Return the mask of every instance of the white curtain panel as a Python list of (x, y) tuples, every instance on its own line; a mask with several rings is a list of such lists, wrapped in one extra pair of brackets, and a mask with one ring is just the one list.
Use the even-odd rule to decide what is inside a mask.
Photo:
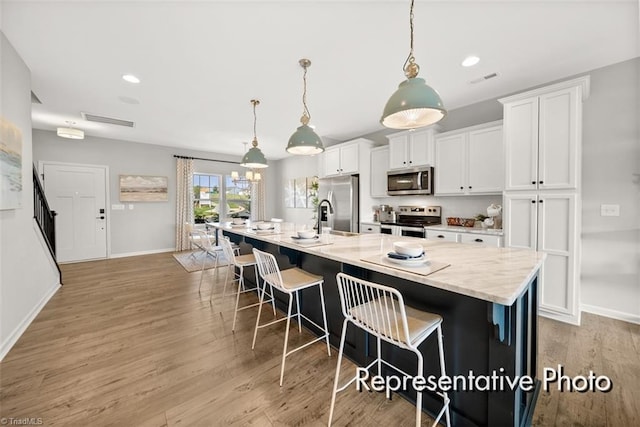
[(193, 224), (194, 220), (193, 202), (194, 198), (193, 191), (193, 159), (187, 158), (177, 158), (176, 171), (176, 186), (177, 190), (176, 201), (176, 251), (181, 251), (190, 249), (190, 245), (188, 233), (185, 224)]
[(257, 183), (252, 185), (252, 194), (251, 221), (264, 220), (269, 220), (266, 217), (266, 186), (265, 182), (266, 178), (266, 174), (261, 169), (261, 179)]

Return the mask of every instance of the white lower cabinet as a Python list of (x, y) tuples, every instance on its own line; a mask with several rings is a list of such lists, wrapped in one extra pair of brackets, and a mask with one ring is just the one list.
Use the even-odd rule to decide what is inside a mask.
[(425, 230), (425, 236), (427, 239), (434, 240), (448, 241), (455, 242), (459, 242), (459, 233), (436, 230)]
[(360, 223), (360, 233), (363, 234), (380, 234), (381, 230), (380, 225), (376, 224), (362, 223)]
[(500, 236), (492, 235), (486, 235), (475, 233), (460, 233), (460, 243), (470, 243), (479, 245), (483, 246), (487, 246), (502, 247), (502, 239)]
[(464, 243), (470, 243), (485, 246), (489, 246), (502, 247), (502, 237), (494, 234), (487, 234), (463, 232), (450, 231), (434, 230), (426, 229), (425, 235), (426, 239), (445, 241)]
[(532, 249), (546, 253), (546, 257), (539, 278), (539, 299), (540, 313), (552, 318), (579, 325), (580, 315), (579, 309), (578, 242), (578, 197), (576, 193), (535, 192), (505, 193), (504, 202), (504, 220), (506, 243), (508, 247)]

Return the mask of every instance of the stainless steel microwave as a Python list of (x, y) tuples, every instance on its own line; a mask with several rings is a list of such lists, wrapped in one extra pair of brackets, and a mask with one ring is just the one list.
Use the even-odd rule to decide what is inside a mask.
[(387, 172), (387, 195), (428, 195), (432, 194), (433, 188), (433, 167), (422, 167), (418, 168), (396, 170)]

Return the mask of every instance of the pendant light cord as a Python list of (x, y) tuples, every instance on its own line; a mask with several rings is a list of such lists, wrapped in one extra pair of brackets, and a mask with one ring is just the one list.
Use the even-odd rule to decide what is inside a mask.
[(255, 147), (258, 145), (256, 127), (257, 119), (256, 110), (256, 106), (260, 104), (259, 100), (254, 99), (250, 101), (253, 105), (253, 115), (254, 119), (253, 124), (254, 137), (252, 142), (252, 146)]
[(302, 98), (304, 110), (303, 111), (303, 116), (305, 116), (309, 119), (307, 120), (310, 121), (311, 117), (309, 110), (306, 103), (307, 82), (306, 78), (307, 74), (307, 70), (308, 66), (304, 66), (303, 81), (303, 94)]
[(419, 65), (415, 64), (414, 49), (414, 0), (411, 0), (409, 22), (410, 20), (410, 52), (408, 56), (403, 65), (403, 70), (408, 78), (412, 78), (417, 76), (419, 71)]

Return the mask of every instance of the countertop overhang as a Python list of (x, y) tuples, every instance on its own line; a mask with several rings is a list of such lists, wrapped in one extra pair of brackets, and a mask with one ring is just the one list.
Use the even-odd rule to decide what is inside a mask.
[[(392, 236), (380, 234), (364, 234), (348, 237), (326, 234), (321, 235), (318, 241), (325, 244), (310, 247), (297, 243), (291, 237), (296, 233), (284, 230), (281, 234), (262, 234), (247, 228), (232, 227), (228, 224), (214, 223), (215, 228), (228, 232), (290, 248), (302, 252), (394, 276), (425, 285), (499, 304), (510, 306), (525, 290), (542, 265), (546, 254), (531, 250), (511, 248), (500, 248), (461, 243), (435, 241), (410, 237)], [(409, 241), (422, 243), (427, 255), (431, 260), (450, 264), (450, 266), (427, 276), (417, 274), (364, 261), (361, 259), (378, 255), (382, 256), (392, 250), (395, 241)]]

